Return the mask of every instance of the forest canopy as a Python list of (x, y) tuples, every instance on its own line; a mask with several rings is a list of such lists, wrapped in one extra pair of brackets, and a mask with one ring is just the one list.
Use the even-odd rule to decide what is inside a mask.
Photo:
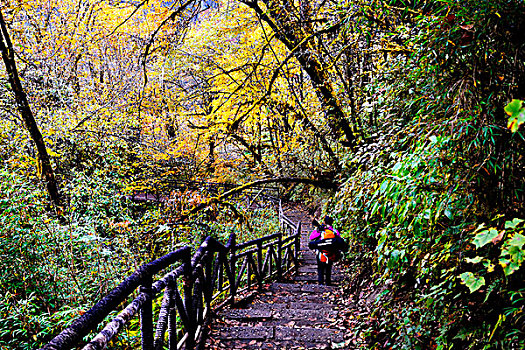
[[(247, 190), (252, 184), (278, 186), (283, 199), (305, 203), (314, 212), (332, 213), (352, 247), (348, 258), (355, 283), (367, 280), (383, 288), (376, 311), (361, 317), (359, 332), (365, 336), (368, 348), (419, 349), (516, 349), (525, 347), (524, 313), (525, 171), (524, 133), (525, 67), (525, 5), (520, 0), (360, 0), (356, 1), (218, 0), (6, 0), (1, 3), (0, 126), (0, 240), (1, 264), (0, 346), (38, 349), (139, 265), (209, 235), (223, 239), (236, 230), (247, 239), (277, 228), (272, 211), (250, 212), (237, 199), (179, 186), (187, 182), (225, 184)], [(129, 201), (134, 194), (152, 193), (165, 200), (162, 205)]]

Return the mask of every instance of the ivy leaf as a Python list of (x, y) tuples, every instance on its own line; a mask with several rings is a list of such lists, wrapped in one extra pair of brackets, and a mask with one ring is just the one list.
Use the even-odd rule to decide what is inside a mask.
[(522, 107), (523, 101), (517, 99), (513, 99), (504, 109), (506, 113), (510, 116), (514, 118), (518, 115)]
[(525, 243), (525, 236), (519, 233), (517, 233), (508, 241), (508, 245), (516, 247), (520, 250), (522, 250)]
[(520, 266), (517, 263), (513, 262), (506, 263), (500, 261), (500, 265), (504, 268), (503, 269), (505, 276), (508, 276), (512, 274), (519, 269)]
[(495, 238), (498, 236), (498, 232), (496, 229), (490, 228), (491, 229), (481, 231), (481, 232), (476, 235), (472, 243), (479, 249), (480, 248), (484, 246), (490, 242)]
[(525, 236), (519, 233), (517, 233), (505, 243), (505, 245), (501, 252), (499, 262), (503, 269), (506, 276), (510, 275), (519, 269), (525, 259), (525, 252), (523, 249), (525, 242)]
[(483, 257), (479, 256), (475, 256), (477, 257), (470, 259), (472, 258), (466, 258), (466, 262), (469, 263), (477, 264), (478, 263), (482, 261), (483, 259)]
[(525, 111), (522, 107), (524, 101), (513, 99), (505, 108), (505, 112), (510, 116), (507, 127), (513, 132), (517, 131), (521, 124), (525, 123)]
[(485, 281), (484, 277), (480, 277), (475, 275), (471, 272), (464, 272), (459, 276), (461, 279), (463, 284), (465, 284), (469, 289), (471, 293), (475, 292), (476, 291), (480, 288), (485, 285)]
[(517, 226), (519, 224), (524, 221), (524, 220), (516, 218), (511, 221), (506, 221), (505, 224), (505, 229), (509, 229), (510, 228), (515, 229)]
[(494, 271), (495, 267), (496, 266), (489, 261), (484, 261), (483, 264), (487, 269), (487, 272), (490, 273)]

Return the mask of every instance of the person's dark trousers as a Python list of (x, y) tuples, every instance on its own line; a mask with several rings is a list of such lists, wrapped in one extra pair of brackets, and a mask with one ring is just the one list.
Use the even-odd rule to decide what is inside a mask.
[(317, 262), (318, 278), (318, 282), (319, 284), (323, 284), (330, 285), (331, 283), (331, 271), (333, 263), (334, 262), (327, 261), (329, 262), (322, 262), (320, 261), (319, 252), (316, 256)]

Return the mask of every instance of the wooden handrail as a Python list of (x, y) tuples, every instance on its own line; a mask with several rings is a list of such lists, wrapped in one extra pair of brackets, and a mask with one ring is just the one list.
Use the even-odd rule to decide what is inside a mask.
[(244, 248), (258, 244), (260, 242), (264, 243), (265, 242), (279, 237), (280, 233), (275, 233), (277, 234), (273, 234), (256, 239), (246, 242), (239, 244), (235, 247), (239, 250), (244, 249)]
[[(141, 322), (141, 341), (143, 349), (162, 349), (166, 332), (168, 333), (168, 349), (193, 349), (205, 340), (204, 328), (209, 319), (208, 315), (212, 306), (218, 307), (228, 303), (236, 303), (238, 298), (242, 298), (241, 293), (255, 287), (262, 287), (263, 282), (275, 278), (280, 279), (297, 267), (299, 241), (301, 233), (301, 223), (296, 224), (284, 216), (280, 209), (281, 232), (239, 244), (236, 243), (236, 234), (231, 234), (226, 246), (211, 237), (207, 237), (192, 256), (190, 247), (184, 247), (142, 266), (47, 344), (42, 348), (55, 350), (76, 348), (88, 334), (96, 329), (110, 313), (114, 311), (134, 293), (138, 291), (137, 296), (125, 306), (114, 319), (106, 323), (104, 327), (83, 349), (103, 349), (131, 318), (139, 314)], [(153, 310), (153, 301), (157, 299), (161, 293), (163, 298), (156, 322)], [(154, 280), (157, 273), (171, 269), (161, 279)], [(177, 336), (181, 328), (183, 337)], [(181, 325), (176, 325), (178, 315)]]
[(183, 247), (141, 267), (121, 283), (106, 296), (98, 302), (89, 310), (72, 323), (68, 328), (58, 335), (42, 349), (68, 349), (72, 347), (76, 344), (104, 319), (110, 312), (114, 310), (124, 301), (148, 278), (176, 262), (190, 257), (191, 251), (189, 247)]

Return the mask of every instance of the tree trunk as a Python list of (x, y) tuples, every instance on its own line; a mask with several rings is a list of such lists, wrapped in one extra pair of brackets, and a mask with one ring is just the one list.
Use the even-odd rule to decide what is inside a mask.
[(310, 16), (311, 7), (304, 4), (301, 7), (301, 12), (298, 16), (294, 16), (295, 8), (291, 2), (287, 1), (264, 1), (267, 11), (263, 11), (256, 1), (239, 0), (254, 10), (262, 20), (270, 26), (278, 39), (291, 51), (295, 53), (295, 57), (298, 61), (303, 69), (309, 76), (322, 104), (326, 109), (326, 114), (331, 128), (336, 137), (342, 132), (346, 139), (340, 143), (344, 146), (351, 146), (355, 145), (356, 138), (355, 134), (337, 97), (327, 72), (321, 61), (319, 61), (315, 55), (317, 51), (312, 42), (315, 38), (315, 30), (309, 21), (302, 21), (305, 23), (298, 23), (297, 18), (306, 18)]
[(60, 206), (60, 197), (52, 166), (50, 160), (42, 135), (39, 129), (31, 109), (25, 92), (20, 81), (18, 72), (15, 60), (13, 47), (2, 12), (0, 10), (0, 48), (7, 73), (8, 73), (8, 80), (14, 93), (18, 109), (23, 119), (32, 139), (36, 146), (41, 172), (41, 177), (45, 180), (46, 186), (51, 201), (55, 206)]

